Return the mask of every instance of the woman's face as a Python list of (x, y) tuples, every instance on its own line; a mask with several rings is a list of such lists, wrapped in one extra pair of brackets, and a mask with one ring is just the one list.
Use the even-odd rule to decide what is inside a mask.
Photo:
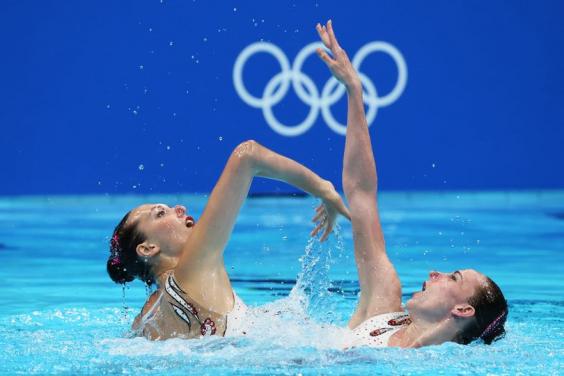
[(448, 273), (444, 273), (433, 271), (429, 274), (429, 279), (423, 283), (422, 291), (414, 293), (411, 299), (407, 301), (406, 307), (411, 312), (415, 312), (426, 317), (431, 320), (441, 320), (448, 316), (458, 307), (467, 308), (469, 299), (473, 296), (477, 289), (481, 284), (487, 283), (484, 275), (472, 269), (468, 269)]
[(132, 223), (137, 223), (138, 228), (146, 237), (146, 243), (157, 245), (166, 256), (176, 257), (180, 256), (184, 245), (190, 234), (195, 223), (194, 218), (186, 214), (186, 207), (179, 205), (172, 207), (163, 204), (144, 204), (132, 210), (129, 220)]

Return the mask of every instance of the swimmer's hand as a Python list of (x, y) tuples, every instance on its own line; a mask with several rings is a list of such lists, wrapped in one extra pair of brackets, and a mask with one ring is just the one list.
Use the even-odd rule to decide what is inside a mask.
[(334, 187), (332, 183), (326, 180), (326, 187), (325, 192), (321, 198), (323, 202), (316, 209), (316, 213), (312, 221), (317, 223), (316, 227), (312, 231), (310, 235), (315, 236), (324, 229), (323, 234), (320, 239), (321, 242), (325, 241), (332, 231), (336, 221), (336, 217), (340, 214), (350, 220), (350, 214), (341, 197)]
[(332, 55), (331, 57), (324, 49), (320, 48), (317, 49), (317, 54), (326, 64), (335, 78), (345, 85), (348, 90), (361, 88), (361, 82), (357, 72), (351, 63), (345, 51), (340, 46), (334, 33), (331, 20), (329, 20), (326, 25), (317, 24), (316, 29), (322, 42), (330, 51)]

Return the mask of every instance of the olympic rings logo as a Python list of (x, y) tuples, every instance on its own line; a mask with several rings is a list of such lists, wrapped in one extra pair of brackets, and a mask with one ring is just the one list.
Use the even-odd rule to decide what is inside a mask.
[[(297, 55), (292, 66), (284, 52), (274, 44), (265, 42), (256, 42), (243, 49), (237, 57), (233, 70), (233, 80), (236, 91), (244, 102), (253, 107), (262, 109), (263, 115), (267, 123), (275, 132), (287, 137), (298, 136), (309, 130), (315, 122), (320, 112), (327, 125), (337, 134), (346, 135), (346, 126), (336, 121), (330, 109), (332, 105), (339, 101), (347, 90), (332, 76), (323, 87), (320, 94), (316, 85), (310, 77), (300, 71), (307, 57), (315, 52), (318, 47), (324, 47), (320, 41), (306, 45)], [(375, 41), (366, 44), (356, 53), (352, 60), (352, 64), (358, 72), (364, 89), (364, 102), (368, 107), (366, 116), (369, 127), (375, 119), (379, 107), (384, 107), (393, 103), (400, 97), (404, 90), (407, 82), (407, 68), (404, 58), (397, 48), (387, 42)], [(271, 54), (279, 63), (282, 72), (275, 74), (266, 85), (261, 98), (257, 98), (249, 93), (243, 82), (243, 69), (248, 59), (253, 55), (261, 52)], [(395, 62), (398, 72), (398, 77), (395, 85), (391, 92), (383, 96), (379, 96), (374, 84), (359, 68), (364, 60), (370, 53), (381, 52), (388, 54)], [(284, 98), (290, 87), (290, 82), (300, 100), (311, 108), (308, 115), (301, 123), (293, 125), (285, 125), (278, 121), (273, 113), (273, 107)]]

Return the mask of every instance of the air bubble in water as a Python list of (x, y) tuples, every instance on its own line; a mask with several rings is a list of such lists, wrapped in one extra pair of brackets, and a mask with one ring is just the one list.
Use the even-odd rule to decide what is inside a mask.
[(140, 164), (138, 167), (139, 170), (141, 171), (145, 170), (143, 169), (145, 168), (143, 164)]

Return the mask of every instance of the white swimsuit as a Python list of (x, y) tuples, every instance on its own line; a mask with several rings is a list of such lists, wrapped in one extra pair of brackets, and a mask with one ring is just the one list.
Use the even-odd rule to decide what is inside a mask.
[(199, 304), (186, 293), (170, 273), (167, 277), (164, 285), (151, 308), (142, 317), (139, 327), (135, 330), (137, 334), (151, 339), (184, 338), (196, 338), (209, 335), (230, 336), (245, 334), (245, 314), (248, 308), (233, 290), (234, 305), (232, 310), (226, 314), (219, 313)]
[(224, 335), (225, 337), (236, 336), (245, 334), (245, 315), (248, 308), (245, 303), (241, 300), (237, 294), (233, 290), (234, 302), (234, 306), (232, 310), (227, 314), (226, 323), (227, 327)]
[(392, 312), (374, 316), (366, 320), (356, 327), (348, 332), (345, 345), (346, 348), (362, 346), (377, 347), (388, 347), (389, 338), (401, 328), (412, 322), (408, 314), (404, 312)]

